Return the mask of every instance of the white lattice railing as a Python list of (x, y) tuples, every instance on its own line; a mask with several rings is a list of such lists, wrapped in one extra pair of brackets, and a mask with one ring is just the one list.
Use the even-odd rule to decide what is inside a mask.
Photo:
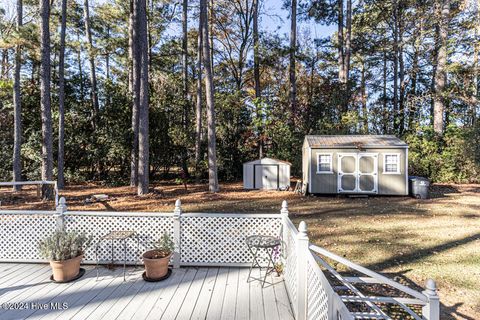
[(9, 210), (0, 212), (0, 261), (19, 262), (31, 262), (35, 261), (42, 262), (46, 261), (41, 258), (37, 249), (37, 245), (39, 241), (53, 233), (56, 227), (56, 219), (52, 211), (21, 211)]
[(283, 218), (283, 227), (282, 234), (284, 245), (284, 276), (287, 292), (289, 296), (296, 319), (322, 320), (339, 319), (345, 320), (350, 319), (354, 319), (341, 299), (334, 291), (313, 256), (309, 249), (309, 242), (306, 230), (306, 224), (302, 221), (299, 226), (298, 231), (288, 216), (288, 211), (287, 202), (283, 201), (281, 213)]
[[(250, 266), (251, 259), (245, 240), (248, 235), (257, 234), (279, 236), (282, 223), (281, 214), (239, 214), (183, 213), (178, 199), (172, 213), (142, 212), (68, 211), (63, 197), (56, 211), (0, 211), (0, 262), (45, 262), (39, 255), (37, 247), (40, 240), (54, 232), (56, 228), (69, 231), (73, 230), (92, 236), (92, 244), (85, 252), (84, 263), (96, 263), (97, 259), (102, 264), (110, 263), (113, 255), (115, 261), (123, 261), (125, 252), (127, 264), (141, 263), (140, 254), (152, 246), (152, 242), (156, 240), (165, 232), (169, 233), (176, 244), (176, 248), (173, 260), (174, 266)], [(99, 241), (101, 237), (115, 230), (131, 230), (136, 232), (138, 238), (126, 240), (126, 251), (121, 241)]]
[[(363, 319), (384, 319), (391, 320), (393, 317), (385, 307), (387, 305), (394, 305), (398, 308), (393, 312), (397, 314), (397, 319), (401, 309), (404, 313), (402, 318), (408, 317), (417, 320), (439, 320), (439, 300), (435, 283), (432, 279), (427, 280), (425, 291), (419, 292), (392, 280), (380, 274), (356, 264), (325, 249), (311, 244), (309, 248), (313, 254), (314, 261), (325, 268), (338, 281), (342, 283), (342, 286), (336, 286), (335, 289), (344, 293), (340, 297), (341, 301), (351, 304), (362, 305), (366, 307), (369, 311), (363, 311), (353, 310), (350, 314), (356, 318)], [(355, 286), (360, 283), (363, 285), (381, 285), (390, 287), (390, 291), (395, 290), (403, 296), (383, 296), (367, 295), (362, 292), (363, 291)], [(338, 272), (328, 263), (324, 259), (325, 257), (343, 265), (356, 272), (366, 276), (360, 277), (350, 277), (344, 276)], [(421, 313), (417, 311), (421, 306)]]
[[(409, 317), (419, 320), (439, 320), (439, 302), (435, 283), (432, 279), (427, 281), (427, 289), (421, 293), (398, 283), (379, 274), (356, 264), (327, 250), (309, 243), (306, 223), (301, 221), (298, 231), (288, 217), (288, 208), (285, 200), (282, 205), (283, 228), (282, 235), (285, 246), (284, 251), (284, 258), (285, 264), (284, 271), (285, 285), (297, 319), (321, 320), (340, 319), (344, 320), (351, 319), (393, 319), (388, 313), (380, 307), (389, 304), (394, 304), (404, 310)], [(400, 291), (410, 297), (391, 297), (367, 296), (354, 286), (355, 283), (387, 285)], [(366, 275), (366, 277), (346, 277), (341, 275), (320, 256), (326, 257), (344, 265), (355, 271)], [(333, 288), (330, 284), (320, 266), (344, 285)], [(422, 306), (421, 316), (414, 312), (410, 306)], [(350, 291), (350, 295), (340, 295), (336, 293), (338, 289)], [(359, 305), (372, 311), (366, 312), (355, 310)], [(345, 303), (354, 309), (349, 311)]]
[(125, 244), (127, 247), (125, 251), (122, 243), (117, 241), (113, 243), (113, 256), (117, 261), (122, 260), (126, 252), (126, 263), (130, 263), (140, 262), (139, 255), (151, 247), (153, 242), (159, 238), (164, 231), (174, 237), (174, 228), (173, 213), (155, 213), (131, 212), (127, 213), (105, 212), (66, 211), (63, 216), (64, 227), (68, 231), (73, 230), (93, 236), (92, 245), (86, 250), (85, 255), (84, 262), (89, 263), (95, 263), (97, 253), (100, 263), (107, 263), (111, 262), (112, 252), (112, 247), (111, 242), (105, 241), (99, 242), (100, 238), (111, 231), (116, 230), (134, 230), (137, 234), (138, 239), (127, 240)]
[[(427, 290), (421, 293), (397, 283), (372, 271), (357, 265), (322, 248), (310, 244), (307, 234), (306, 224), (302, 221), (298, 231), (288, 216), (288, 208), (285, 200), (282, 204), (281, 214), (236, 214), (182, 213), (180, 200), (176, 202), (174, 211), (170, 213), (68, 211), (64, 198), (61, 198), (56, 211), (0, 211), (0, 262), (44, 262), (37, 250), (38, 242), (58, 229), (75, 230), (92, 236), (95, 244), (101, 236), (115, 230), (135, 230), (139, 236), (139, 251), (135, 241), (127, 242), (127, 263), (131, 264), (139, 262), (139, 255), (165, 232), (172, 235), (177, 247), (173, 259), (173, 267), (186, 266), (250, 266), (251, 258), (244, 240), (248, 235), (261, 234), (282, 237), (282, 256), (284, 264), (284, 276), (286, 289), (297, 320), (364, 319), (392, 319), (376, 305), (394, 303), (403, 308), (410, 304), (422, 305), (422, 315), (418, 316), (407, 306), (407, 312), (415, 319), (439, 320), (439, 302), (434, 281), (430, 280), (427, 284)], [(352, 285), (357, 282), (386, 284), (414, 297), (373, 297), (364, 295)], [(320, 256), (333, 259), (369, 277), (343, 277)], [(333, 289), (319, 265), (321, 265), (355, 295), (339, 296)], [(98, 249), (100, 263), (109, 263), (111, 259), (111, 244), (104, 242)], [(366, 304), (373, 309), (373, 313), (349, 311), (344, 302)], [(123, 260), (123, 245), (114, 241), (113, 252), (117, 261)], [(95, 245), (86, 251), (85, 263), (95, 263)]]
[(280, 215), (276, 214), (216, 214), (194, 213), (186, 213), (180, 215), (180, 242), (181, 246), (180, 265), (226, 265), (245, 266), (250, 265), (251, 261), (250, 253), (245, 240), (247, 236), (257, 234), (268, 235), (278, 237), (281, 229), (281, 222)]

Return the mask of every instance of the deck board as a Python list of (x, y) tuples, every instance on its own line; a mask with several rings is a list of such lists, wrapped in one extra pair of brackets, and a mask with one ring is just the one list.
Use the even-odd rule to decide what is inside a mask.
[(208, 268), (208, 272), (200, 292), (194, 309), (190, 318), (192, 320), (198, 320), (205, 319), (211, 300), (213, 290), (216, 282), (219, 269), (217, 268)]
[[(268, 281), (275, 284), (263, 288), (258, 280), (247, 282), (248, 268), (193, 267), (174, 269), (171, 277), (164, 281), (153, 283), (144, 281), (141, 277), (144, 268), (128, 268), (127, 279), (123, 282), (123, 271), (121, 267), (111, 270), (100, 267), (98, 281), (94, 266), (84, 266), (86, 273), (82, 278), (74, 282), (62, 284), (53, 283), (49, 279), (51, 272), (48, 264), (30, 264), (0, 263), (0, 303), (26, 303), (31, 308), (22, 310), (8, 310), (0, 309), (0, 319), (136, 319), (237, 319), (256, 320), (266, 319), (293, 320), (293, 314), (282, 277), (269, 276)], [(68, 309), (51, 309), (51, 303), (68, 303)], [(45, 309), (32, 308), (32, 304), (49, 306)]]
[(235, 316), (237, 301), (238, 282), (239, 276), (239, 268), (229, 268), (228, 273), (225, 291), (225, 296), (224, 298), (221, 319), (235, 319)]
[[(228, 273), (228, 268), (223, 268), (219, 270), (213, 290), (206, 317), (207, 320), (212, 320), (221, 319), (222, 308), (224, 307), (223, 301), (224, 301), (226, 285)], [(226, 308), (232, 306), (225, 306)]]
[(235, 320), (246, 320), (250, 318), (250, 286), (248, 282), (247, 282), (249, 270), (246, 268), (239, 270), (238, 284), (236, 301), (236, 305)]

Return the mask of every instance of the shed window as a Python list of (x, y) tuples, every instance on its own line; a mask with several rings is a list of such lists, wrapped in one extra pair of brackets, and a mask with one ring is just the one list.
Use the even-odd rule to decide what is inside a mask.
[(401, 173), (400, 172), (400, 155), (398, 154), (385, 154), (384, 157), (384, 173), (397, 174)]
[(332, 173), (332, 154), (317, 154), (317, 173)]

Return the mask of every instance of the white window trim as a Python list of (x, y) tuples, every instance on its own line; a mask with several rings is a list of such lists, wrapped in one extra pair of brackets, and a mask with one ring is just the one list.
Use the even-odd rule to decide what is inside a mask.
[[(397, 175), (401, 174), (400, 166), (401, 162), (401, 153), (384, 153), (383, 156), (383, 174), (388, 175)], [(387, 172), (386, 169), (386, 157), (389, 156), (397, 156), (397, 171), (393, 172)]]
[[(316, 168), (317, 168), (316, 171), (317, 174), (333, 174), (333, 153), (330, 153), (322, 152), (320, 153), (316, 153), (316, 161), (317, 159)], [(330, 170), (328, 171), (320, 171), (319, 168), (319, 159), (321, 155), (325, 155), (330, 156)]]

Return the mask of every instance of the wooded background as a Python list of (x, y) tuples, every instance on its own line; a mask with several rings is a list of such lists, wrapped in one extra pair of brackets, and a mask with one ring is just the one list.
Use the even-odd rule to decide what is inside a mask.
[[(480, 1), (419, 0), (295, 0), (277, 3), (288, 15), (289, 35), (270, 29), (262, 30), (260, 22), (271, 13), (261, 0), (170, 1), (166, 0), (81, 0), (7, 0), (16, 3), (13, 16), (0, 9), (0, 180), (58, 179), (60, 184), (95, 180), (114, 185), (123, 184), (139, 185), (139, 194), (148, 192), (149, 179), (173, 178), (209, 179), (210, 191), (218, 191), (218, 180), (241, 179), (242, 162), (265, 156), (291, 161), (293, 174), (300, 174), (301, 148), (305, 134), (395, 134), (410, 144), (410, 174), (426, 176), (437, 182), (479, 182), (480, 165), (479, 82), (479, 63)], [(313, 36), (307, 25), (314, 23), (333, 26), (338, 30), (332, 34)], [(173, 23), (182, 25), (179, 34), (171, 34)]]

